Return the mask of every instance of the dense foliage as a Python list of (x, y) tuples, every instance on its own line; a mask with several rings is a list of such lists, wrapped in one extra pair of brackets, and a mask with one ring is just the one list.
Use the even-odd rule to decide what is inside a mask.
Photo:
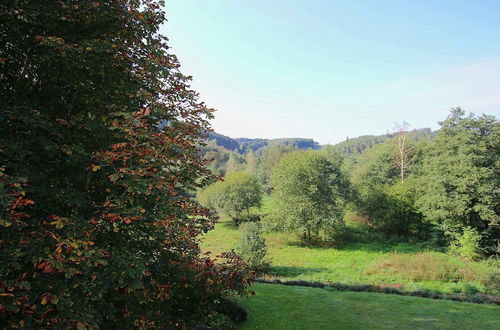
[[(197, 236), (213, 228), (213, 216), (193, 199), (190, 193), (215, 180), (198, 152), (202, 134), (209, 129), (207, 120), (213, 116), (187, 84), (189, 79), (181, 74), (176, 57), (168, 53), (166, 39), (157, 33), (166, 18), (157, 1), (33, 1), (17, 0), (0, 3), (0, 154), (1, 251), (0, 274), (0, 324), (2, 328), (17, 327), (70, 328), (196, 327), (204, 324), (220, 298), (233, 293), (243, 294), (248, 280), (248, 273), (237, 257), (230, 255), (219, 263), (200, 255)], [(161, 130), (158, 124), (161, 118), (166, 123)]]
[[(358, 155), (362, 154), (366, 150), (368, 150), (378, 144), (388, 142), (398, 134), (388, 133), (387, 134), (378, 136), (370, 135), (362, 136), (354, 138), (348, 138), (344, 141), (334, 145), (335, 150), (344, 155)], [(428, 128), (424, 128), (422, 129), (415, 129), (407, 132), (407, 136), (409, 141), (417, 142), (420, 141), (430, 140), (434, 138), (437, 133), (432, 131)]]
[(451, 243), (451, 252), (460, 256), (464, 259), (469, 260), (473, 260), (478, 259), (481, 255), (480, 243), (481, 237), (477, 230), (471, 227), (467, 226), (463, 228), (463, 229), (461, 234), (456, 234), (454, 239)]
[(277, 139), (245, 138), (231, 138), (224, 135), (213, 132), (208, 135), (208, 141), (214, 141), (216, 145), (231, 151), (235, 151), (242, 154), (246, 154), (250, 149), (254, 152), (262, 153), (262, 149), (266, 147), (271, 147), (279, 145), (284, 146), (291, 146), (298, 149), (319, 149), (320, 147), (318, 143), (312, 139), (302, 138), (281, 138)]
[(272, 217), (275, 227), (283, 229), (298, 229), (302, 231), (305, 241), (310, 242), (314, 237), (318, 237), (322, 229), (325, 233), (335, 225), (342, 222), (344, 209), (348, 188), (348, 182), (345, 178), (339, 166), (320, 153), (312, 151), (295, 151), (284, 156), (273, 171), (272, 180), (273, 191), (271, 196), (275, 206), (274, 213)]
[[(467, 115), (460, 109), (453, 109), (449, 118), (442, 122), (442, 128), (437, 133), (427, 129), (407, 130), (408, 124), (402, 124), (397, 132), (381, 136), (368, 136), (357, 138), (331, 146), (325, 146), (319, 151), (300, 152), (296, 145), (271, 144), (255, 152), (248, 148), (244, 156), (235, 152), (229, 155), (223, 166), (225, 173), (242, 170), (255, 175), (264, 192), (271, 197), (267, 207), (256, 215), (264, 219), (265, 228), (276, 230), (301, 230), (308, 237), (318, 236), (321, 230), (323, 239), (338, 247), (346, 244), (354, 239), (353, 222), (348, 226), (342, 225), (345, 211), (349, 214), (348, 220), (364, 225), (387, 239), (426, 241), (429, 245), (438, 248), (450, 247), (466, 260), (471, 258), (468, 253), (458, 253), (458, 237), (465, 235), (464, 226), (470, 226), (477, 231), (479, 245), (476, 254), (489, 255), (498, 253), (500, 238), (498, 222), (498, 156), (498, 121), (492, 116)], [(335, 168), (341, 182), (327, 181), (322, 170), (313, 170), (314, 158), (325, 158), (331, 169)], [(336, 209), (342, 213), (329, 212), (333, 200), (342, 201)], [(328, 201), (330, 189), (337, 190), (336, 197)], [(382, 236), (374, 235), (373, 239), (378, 240)], [(358, 151), (350, 150), (355, 145)]]
[[(416, 192), (415, 181), (413, 177), (403, 183), (400, 178), (400, 170), (393, 160), (393, 150), (398, 147), (392, 143), (384, 143), (371, 148), (358, 157), (351, 170), (351, 180), (357, 192), (356, 207), (357, 212), (366, 219), (370, 225), (384, 233), (405, 236), (418, 233), (422, 223), (422, 216), (415, 206)], [(412, 173), (418, 165), (418, 161), (406, 170)]]
[(455, 108), (447, 119), (441, 123), (441, 128), (434, 142), (430, 144), (426, 153), (420, 178), (420, 192), (417, 204), (428, 220), (434, 223), (447, 233), (459, 232), (466, 226), (476, 228), (483, 237), (481, 246), (485, 247), (493, 245), (494, 241), (500, 239), (500, 161), (500, 123), (492, 116), (481, 116), (467, 115), (459, 108)]
[(268, 263), (265, 259), (267, 252), (267, 247), (265, 243), (265, 240), (262, 236), (262, 232), (260, 224), (257, 222), (244, 222), (239, 227), (241, 233), (240, 244), (238, 248), (238, 252), (251, 268), (257, 271), (264, 271), (268, 267)]
[(228, 216), (237, 224), (243, 220), (243, 212), (245, 211), (247, 219), (250, 217), (250, 207), (260, 207), (262, 198), (262, 190), (256, 179), (252, 175), (245, 172), (232, 172), (226, 176), (225, 180), (216, 183), (208, 187), (199, 194), (199, 198), (203, 205), (216, 210)]

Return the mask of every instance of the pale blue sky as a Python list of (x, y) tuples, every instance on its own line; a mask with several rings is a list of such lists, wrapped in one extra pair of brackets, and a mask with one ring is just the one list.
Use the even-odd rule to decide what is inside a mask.
[(209, 106), (218, 109), (212, 126), (217, 132), (233, 137), (302, 137), (313, 138), (323, 144), (340, 142), (346, 138), (369, 134), (382, 134), (392, 130), (397, 122), (407, 121), (411, 128), (438, 127), (437, 122), (446, 118), (450, 108), (459, 105), (474, 113), (500, 114), (500, 0), (451, 1), (359, 0), (342, 1), (312, 0), (168, 0), (166, 6), (168, 22), (161, 31), (170, 39), (171, 51), (179, 57), (183, 73), (193, 76), (192, 86)]

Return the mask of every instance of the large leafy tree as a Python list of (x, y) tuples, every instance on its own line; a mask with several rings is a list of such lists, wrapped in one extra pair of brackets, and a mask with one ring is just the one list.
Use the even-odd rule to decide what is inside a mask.
[(271, 195), (274, 207), (273, 221), (278, 221), (278, 227), (285, 229), (298, 229), (302, 231), (306, 242), (310, 243), (314, 236), (318, 236), (321, 230), (329, 230), (334, 225), (342, 222), (345, 202), (350, 196), (349, 182), (341, 170), (341, 163), (334, 161), (324, 154), (317, 151), (294, 151), (284, 156), (275, 168), (271, 177), (273, 190)]
[(421, 189), (420, 197), (417, 202), (421, 210), (428, 219), (441, 227), (447, 232), (457, 231), (466, 226), (475, 227), (483, 236), (483, 244), (490, 244), (492, 240), (499, 237), (500, 185), (500, 170), (499, 166), (500, 154), (500, 126), (498, 120), (492, 116), (482, 115), (483, 116), (467, 115), (461, 108), (455, 108), (445, 121), (441, 122), (441, 129), (433, 143), (429, 146), (423, 166), (420, 184)]
[(244, 292), (248, 277), (237, 258), (229, 255), (227, 260), (217, 263), (199, 254), (197, 235), (212, 228), (213, 222), (210, 212), (197, 204), (190, 193), (214, 180), (197, 147), (212, 115), (189, 87), (187, 77), (181, 74), (176, 57), (168, 53), (166, 39), (157, 33), (165, 17), (158, 1), (145, 1), (38, 1), (14, 0), (0, 3), (0, 207), (0, 326), (5, 327), (92, 328), (139, 327), (194, 327), (202, 325), (217, 300), (227, 294)]
[(246, 216), (250, 217), (250, 208), (255, 207), (260, 207), (262, 200), (262, 189), (255, 177), (248, 173), (242, 171), (229, 173), (223, 181), (217, 182), (201, 192), (199, 197), (203, 204), (208, 207), (216, 209), (228, 216), (237, 224), (242, 220), (242, 213), (246, 210)]
[[(420, 149), (418, 144), (411, 148), (411, 158), (406, 157), (410, 155), (406, 152), (408, 145), (407, 137), (402, 136), (403, 132), (396, 136), (393, 146), (389, 143), (381, 143), (367, 150), (359, 156), (352, 172), (352, 181), (357, 193), (357, 197), (355, 201), (357, 212), (366, 219), (371, 226), (387, 234), (394, 235), (404, 235), (417, 234), (422, 228), (422, 217), (414, 205), (416, 196), (415, 181), (411, 176), (406, 180), (406, 176), (410, 163), (412, 172), (416, 172), (420, 165)], [(397, 155), (393, 154), (396, 149)], [(398, 173), (400, 179), (398, 183)], [(394, 162), (395, 157), (398, 161)]]

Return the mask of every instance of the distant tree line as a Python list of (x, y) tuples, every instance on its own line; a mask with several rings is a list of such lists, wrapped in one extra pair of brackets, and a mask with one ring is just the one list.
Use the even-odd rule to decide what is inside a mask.
[(207, 139), (209, 141), (215, 141), (215, 145), (222, 147), (228, 150), (237, 152), (241, 154), (245, 154), (250, 150), (259, 154), (261, 153), (261, 149), (267, 147), (272, 147), (278, 145), (294, 147), (300, 149), (320, 149), (320, 144), (312, 139), (300, 138), (288, 138), (270, 139), (232, 138), (214, 132), (209, 132)]
[[(362, 154), (365, 150), (369, 149), (378, 144), (386, 142), (394, 137), (398, 133), (388, 133), (384, 135), (373, 136), (375, 135), (367, 135), (354, 138), (347, 138), (346, 141), (341, 142), (334, 145), (335, 150), (344, 155), (353, 155)], [(423, 140), (429, 140), (435, 137), (436, 133), (432, 131), (428, 128), (423, 128), (421, 129), (417, 129), (407, 132), (407, 139), (416, 142)]]

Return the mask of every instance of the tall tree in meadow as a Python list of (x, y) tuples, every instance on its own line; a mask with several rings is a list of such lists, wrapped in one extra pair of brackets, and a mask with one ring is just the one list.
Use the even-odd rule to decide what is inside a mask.
[[(167, 40), (157, 33), (166, 16), (159, 1), (92, 1), (88, 0), (38, 1), (15, 0), (0, 2), (0, 173), (0, 328), (55, 328), (188, 328), (203, 327), (217, 300), (230, 293), (243, 293), (248, 278), (238, 258), (229, 255), (226, 261), (218, 263), (200, 255), (197, 236), (212, 228), (213, 220), (209, 211), (198, 205), (189, 193), (215, 180), (201, 157), (198, 147), (212, 114), (189, 88), (187, 77), (181, 74), (177, 58), (168, 52)], [(167, 122), (161, 129), (158, 124), (161, 119)]]
[(236, 225), (242, 220), (242, 213), (245, 212), (248, 218), (250, 215), (250, 208), (255, 207), (260, 207), (262, 199), (262, 191), (261, 187), (254, 176), (246, 172), (241, 171), (229, 173), (225, 178), (224, 181), (218, 182), (208, 187), (199, 194), (200, 201), (206, 206), (217, 210), (230, 217)]
[(346, 198), (349, 194), (348, 182), (337, 164), (332, 163), (326, 156), (316, 151), (294, 151), (284, 156), (275, 168), (271, 179), (273, 190), (271, 197), (273, 202), (275, 214), (273, 216), (274, 221), (279, 221), (282, 229), (299, 229), (303, 232), (304, 240), (310, 243), (314, 237), (319, 235), (321, 230), (327, 229), (343, 221), (343, 213)]
[(447, 119), (440, 123), (441, 129), (427, 151), (420, 181), (421, 192), (417, 203), (427, 219), (437, 224), (447, 232), (459, 231), (466, 226), (474, 228), (483, 236), (483, 246), (491, 244), (493, 239), (500, 237), (499, 219), (500, 203), (500, 123), (495, 117), (486, 115), (478, 116), (471, 114), (467, 115), (461, 108), (454, 108)]

